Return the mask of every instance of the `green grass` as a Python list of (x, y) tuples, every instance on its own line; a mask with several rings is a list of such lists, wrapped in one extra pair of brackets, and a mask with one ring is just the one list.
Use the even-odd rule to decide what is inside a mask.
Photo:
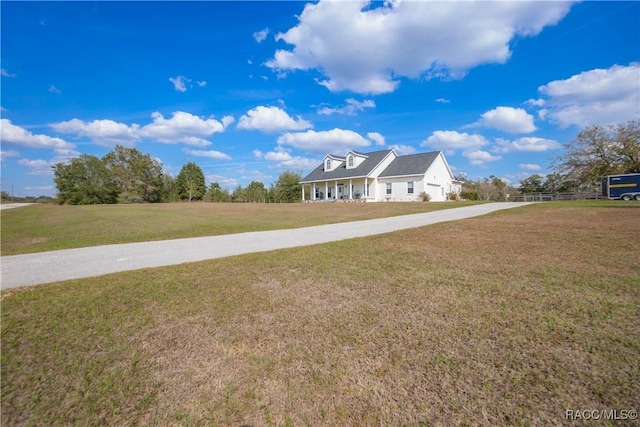
[(340, 203), (286, 204), (239, 204), (191, 203), (76, 206), (37, 205), (1, 211), (1, 255), (9, 255), (110, 244), (206, 236), (299, 227), (417, 213), (471, 205), (475, 202), (452, 202), (448, 203)]
[(566, 409), (637, 409), (640, 393), (640, 291), (638, 209), (540, 204), (470, 219), (377, 236), (313, 246), (105, 276), (2, 292), (2, 425), (367, 425), (564, 425)]

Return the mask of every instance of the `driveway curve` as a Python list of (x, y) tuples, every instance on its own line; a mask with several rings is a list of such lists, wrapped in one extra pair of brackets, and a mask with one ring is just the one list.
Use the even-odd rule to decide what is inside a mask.
[(11, 209), (27, 206), (31, 205), (33, 203), (0, 203), (0, 210)]
[(523, 206), (530, 203), (501, 202), (448, 209), (433, 212), (300, 228), (243, 233), (227, 235), (110, 245), (1, 257), (1, 289), (49, 283), (65, 280), (83, 278), (118, 272), (188, 263), (243, 254), (319, 244), (353, 238), (385, 233), (443, 222), (474, 217), (501, 210)]

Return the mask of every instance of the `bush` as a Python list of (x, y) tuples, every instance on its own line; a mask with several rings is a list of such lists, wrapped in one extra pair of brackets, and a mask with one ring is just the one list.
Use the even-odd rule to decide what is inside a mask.
[(423, 192), (420, 193), (420, 197), (423, 202), (429, 202), (431, 200), (431, 196), (427, 193), (423, 191)]
[(479, 200), (479, 196), (478, 192), (472, 191), (464, 191), (460, 193), (460, 196), (462, 199), (475, 201)]
[(449, 192), (447, 195), (447, 199), (450, 200), (454, 201), (458, 200), (458, 196), (456, 192)]

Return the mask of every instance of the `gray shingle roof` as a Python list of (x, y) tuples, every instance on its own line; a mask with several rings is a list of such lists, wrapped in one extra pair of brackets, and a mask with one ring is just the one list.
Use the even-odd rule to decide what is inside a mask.
[(345, 163), (342, 164), (337, 168), (329, 172), (324, 172), (324, 164), (321, 164), (299, 182), (307, 182), (359, 177), (363, 177), (369, 174), (392, 150), (384, 150), (368, 153), (362, 153), (369, 157), (364, 159), (360, 165), (352, 169), (347, 169)]
[(441, 151), (433, 151), (435, 152), (422, 153), (397, 157), (391, 163), (379, 176), (382, 177), (386, 177), (412, 175), (424, 174), (438, 156)]

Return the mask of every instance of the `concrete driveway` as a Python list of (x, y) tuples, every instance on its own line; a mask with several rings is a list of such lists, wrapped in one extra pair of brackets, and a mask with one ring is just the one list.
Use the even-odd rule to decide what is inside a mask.
[(180, 264), (243, 254), (318, 244), (424, 226), (437, 223), (474, 217), (496, 211), (523, 206), (530, 203), (503, 202), (470, 206), (425, 213), (344, 223), (291, 229), (255, 232), (216, 236), (101, 246), (1, 257), (1, 289), (40, 284), (101, 275), (117, 272)]
[(33, 203), (1, 203), (0, 206), (0, 210), (10, 209), (22, 207), (31, 205)]

